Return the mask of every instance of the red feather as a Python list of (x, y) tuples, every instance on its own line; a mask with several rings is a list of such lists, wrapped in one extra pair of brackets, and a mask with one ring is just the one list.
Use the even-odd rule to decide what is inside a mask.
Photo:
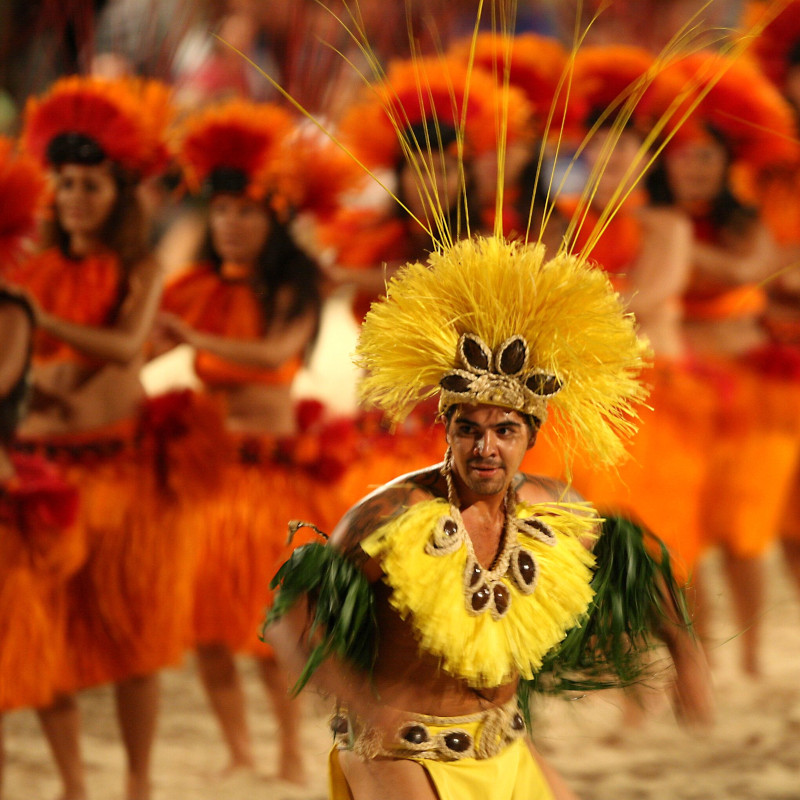
[[(26, 106), (23, 142), (28, 151), (45, 164), (48, 145), (56, 136), (66, 133), (81, 133), (99, 144), (109, 159), (140, 175), (152, 174), (163, 162), (163, 151), (159, 145), (164, 127), (154, 123), (147, 99), (148, 94), (143, 85), (129, 79), (109, 80), (87, 77), (71, 76), (57, 81), (46, 94), (39, 98), (31, 98)], [(159, 115), (164, 109), (160, 104), (157, 108)]]
[(44, 177), (34, 160), (27, 155), (14, 155), (12, 141), (0, 136), (0, 265), (7, 265), (19, 256), (22, 243), (25, 237), (32, 233), (35, 225), (36, 213), (43, 196), (45, 185)]

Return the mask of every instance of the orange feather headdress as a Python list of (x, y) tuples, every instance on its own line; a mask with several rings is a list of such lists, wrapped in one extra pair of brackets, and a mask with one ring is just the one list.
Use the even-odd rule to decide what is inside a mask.
[(609, 109), (609, 123), (614, 123), (623, 106), (630, 110), (630, 121), (642, 133), (648, 133), (659, 120), (664, 119), (664, 131), (680, 135), (678, 125), (680, 118), (678, 99), (684, 89), (684, 81), (681, 75), (663, 64), (658, 63), (657, 58), (644, 49), (627, 45), (598, 45), (581, 48), (575, 56), (573, 90), (585, 112), (586, 119), (592, 124), (598, 115)]
[(233, 100), (206, 109), (186, 119), (181, 134), (178, 155), (187, 186), (194, 192), (202, 191), (243, 193), (255, 200), (263, 199), (275, 190), (283, 142), (292, 132), (294, 125), (293, 116), (287, 110), (273, 104), (256, 104), (242, 100)]
[(163, 144), (163, 135), (169, 114), (169, 90), (156, 82), (125, 78), (112, 80), (89, 77), (70, 76), (56, 81), (46, 94), (28, 101), (22, 138), (25, 148), (42, 162), (55, 166), (67, 163), (95, 164), (110, 160), (140, 177), (155, 173), (164, 166), (166, 151)]
[(45, 186), (44, 176), (34, 159), (25, 154), (14, 154), (12, 140), (0, 136), (0, 267), (5, 267), (19, 256), (22, 242), (26, 236), (32, 233), (35, 225), (36, 212), (43, 195)]
[(363, 172), (343, 151), (325, 137), (297, 128), (295, 116), (283, 107), (273, 104), (258, 104), (242, 100), (232, 100), (200, 112), (185, 121), (178, 153), (178, 160), (183, 168), (187, 186), (193, 192), (244, 194), (257, 202), (268, 198), (275, 210), (303, 211), (322, 216), (332, 213), (338, 206), (338, 197), (363, 177)]
[[(393, 62), (384, 81), (370, 86), (367, 98), (355, 104), (342, 120), (340, 128), (340, 140), (369, 167), (394, 167), (405, 156), (403, 140), (411, 152), (442, 149), (444, 129), (463, 130), (464, 149), (470, 157), (496, 150), (498, 143), (498, 133), (501, 120), (506, 120), (508, 142), (526, 134), (530, 123), (530, 108), (522, 92), (512, 87), (505, 99), (494, 77), (478, 68), (470, 69), (463, 59), (451, 56), (420, 58)], [(415, 138), (407, 132), (421, 124), (429, 132)]]
[[(542, 135), (552, 108), (553, 129), (573, 130), (585, 113), (580, 98), (575, 96), (568, 97), (566, 76), (569, 56), (562, 44), (553, 38), (533, 33), (527, 33), (514, 36), (492, 33), (482, 33), (474, 41), (474, 65), (487, 73), (496, 76), (499, 84), (508, 70), (508, 83), (522, 91), (531, 105), (537, 134)], [(466, 60), (472, 50), (473, 39), (455, 44), (451, 49), (453, 55)]]
[(741, 58), (735, 59), (715, 52), (699, 52), (681, 59), (675, 66), (682, 76), (687, 86), (699, 93), (706, 92), (689, 118), (684, 136), (693, 135), (698, 138), (708, 135), (705, 131), (710, 127), (725, 139), (733, 159), (756, 169), (793, 161), (798, 157), (798, 145), (793, 111), (789, 104), (754, 64)]
[[(791, 0), (781, 11), (768, 21), (754, 41), (750, 51), (768, 78), (779, 87), (783, 86), (792, 56), (800, 60), (800, 0)], [(743, 30), (752, 30), (763, 23), (774, 4), (760, 0), (746, 4), (741, 26)]]

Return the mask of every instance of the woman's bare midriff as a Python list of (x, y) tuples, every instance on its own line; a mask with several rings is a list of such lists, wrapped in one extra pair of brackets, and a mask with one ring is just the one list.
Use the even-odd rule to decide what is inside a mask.
[(656, 356), (668, 359), (680, 359), (684, 355), (686, 347), (681, 328), (680, 318), (681, 314), (680, 309), (675, 303), (666, 303), (659, 307), (643, 312), (636, 312), (640, 336), (646, 338)]
[(691, 351), (703, 355), (713, 355), (731, 357), (742, 355), (767, 343), (767, 337), (756, 316), (743, 316), (728, 319), (704, 321), (686, 320), (684, 330), (687, 344)]
[(122, 420), (134, 418), (138, 412), (145, 395), (139, 376), (143, 362), (138, 358), (126, 364), (87, 365), (69, 361), (62, 361), (39, 365), (34, 370), (34, 388), (29, 412), (20, 429), (22, 437), (44, 437), (76, 433), (100, 429)]
[(289, 386), (268, 386), (252, 384), (223, 387), (216, 387), (210, 390), (215, 394), (222, 396), (225, 402), (227, 417), (227, 425), (231, 430), (238, 431), (284, 436), (292, 435), (296, 429), (295, 414)]

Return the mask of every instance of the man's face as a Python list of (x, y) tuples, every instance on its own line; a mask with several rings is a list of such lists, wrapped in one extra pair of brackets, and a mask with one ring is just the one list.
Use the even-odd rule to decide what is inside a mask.
[(477, 495), (491, 495), (505, 492), (518, 470), (527, 450), (535, 443), (535, 436), (523, 415), (516, 411), (492, 405), (469, 405), (463, 404), (458, 406), (447, 424), (447, 439), (452, 451), (454, 471), (470, 491)]

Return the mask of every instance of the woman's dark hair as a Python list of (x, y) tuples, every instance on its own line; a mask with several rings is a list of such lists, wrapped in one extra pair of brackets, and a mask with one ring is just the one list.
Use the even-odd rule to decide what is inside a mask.
[[(715, 141), (724, 148), (726, 155), (726, 174), (724, 184), (721, 190), (711, 201), (708, 218), (715, 229), (740, 229), (753, 223), (758, 218), (757, 209), (743, 203), (734, 195), (729, 185), (728, 177), (732, 156), (729, 145), (721, 133), (711, 126), (707, 126), (708, 131)], [(656, 206), (675, 206), (675, 197), (669, 184), (664, 158), (659, 158), (645, 179), (645, 186), (651, 203)]]
[[(256, 262), (254, 275), (251, 280), (252, 287), (261, 304), (265, 319), (268, 323), (277, 319), (276, 300), (279, 290), (288, 289), (291, 300), (287, 309), (282, 310), (279, 322), (291, 322), (311, 310), (319, 321), (322, 303), (319, 268), (316, 263), (294, 240), (286, 225), (276, 218), (274, 214), (267, 210), (270, 222), (267, 240)], [(221, 274), (223, 260), (214, 248), (210, 230), (208, 228), (200, 254), (200, 260), (211, 264), (216, 274)]]
[[(469, 162), (464, 162), (464, 187), (460, 187), (456, 202), (447, 211), (446, 228), (453, 233), (464, 232), (468, 229), (474, 231), (478, 226), (480, 218), (480, 211), (475, 193), (473, 176), (469, 167)], [(430, 120), (426, 120), (407, 127), (405, 134), (413, 150), (419, 150), (426, 153), (429, 145), (433, 153), (444, 151), (457, 143), (457, 132), (454, 127), (441, 122), (437, 124)], [(406, 205), (406, 198), (403, 192), (401, 178), (402, 173), (407, 164), (406, 159), (401, 157), (395, 165), (394, 173), (395, 179), (395, 194), (400, 203), (396, 204), (395, 215), (406, 220), (408, 214), (401, 204)], [(437, 166), (434, 159), (434, 168)]]
[[(117, 187), (117, 196), (99, 236), (101, 243), (119, 256), (125, 274), (128, 275), (134, 266), (147, 256), (147, 222), (137, 194), (138, 180), (133, 174), (124, 170), (113, 162), (109, 162), (112, 175)], [(43, 241), (46, 247), (57, 246), (66, 257), (71, 257), (69, 247), (70, 237), (61, 225), (56, 214), (45, 226)]]

